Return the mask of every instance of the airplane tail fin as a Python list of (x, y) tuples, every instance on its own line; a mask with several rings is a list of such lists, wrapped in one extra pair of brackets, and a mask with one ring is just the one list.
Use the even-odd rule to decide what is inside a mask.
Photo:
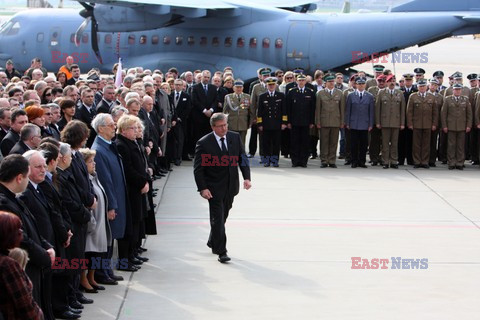
[(408, 12), (441, 11), (480, 11), (480, 0), (454, 0), (456, 1), (448, 0), (413, 0), (413, 1), (391, 8), (391, 12)]
[(350, 13), (351, 7), (350, 2), (349, 0), (345, 0), (343, 5), (342, 12), (342, 13), (347, 14), (345, 13)]

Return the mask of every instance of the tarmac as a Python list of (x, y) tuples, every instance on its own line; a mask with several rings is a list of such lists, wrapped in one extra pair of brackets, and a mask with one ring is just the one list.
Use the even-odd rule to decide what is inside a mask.
[[(281, 159), (279, 168), (252, 167), (252, 190), (241, 190), (236, 198), (227, 223), (228, 248), (232, 261), (226, 264), (219, 263), (206, 244), (209, 231), (208, 204), (196, 191), (191, 162), (184, 162), (165, 178), (155, 181), (155, 186), (159, 188), (157, 214), (158, 235), (148, 237), (145, 244), (148, 250), (144, 255), (151, 259), (136, 273), (116, 271), (126, 279), (98, 294), (85, 294), (96, 302), (86, 306), (82, 319), (160, 319), (164, 320), (267, 319), (450, 319), (479, 319), (478, 306), (480, 299), (480, 197), (480, 168), (468, 164), (464, 171), (450, 171), (443, 165), (429, 169), (414, 169), (410, 166), (386, 170), (379, 166), (353, 169), (337, 160), (339, 168), (319, 168), (319, 160), (310, 160), (308, 168), (292, 168), (289, 159)], [(388, 260), (374, 269), (374, 258)]]

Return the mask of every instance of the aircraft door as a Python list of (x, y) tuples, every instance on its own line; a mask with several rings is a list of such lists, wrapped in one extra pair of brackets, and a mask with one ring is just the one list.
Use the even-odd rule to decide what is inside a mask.
[(290, 27), (288, 35), (287, 44), (287, 65), (288, 69), (301, 68), (308, 70), (310, 67), (309, 55), (310, 49), (311, 34), (313, 29), (313, 22), (296, 21), (292, 21)]

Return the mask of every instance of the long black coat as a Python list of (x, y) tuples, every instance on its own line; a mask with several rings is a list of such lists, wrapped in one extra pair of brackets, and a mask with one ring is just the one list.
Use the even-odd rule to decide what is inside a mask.
[(146, 171), (146, 165), (144, 157), (136, 142), (128, 139), (121, 135), (118, 135), (116, 141), (118, 151), (122, 158), (126, 181), (128, 189), (128, 195), (130, 202), (132, 217), (132, 221), (135, 222), (142, 220), (145, 215), (144, 208), (145, 210), (145, 197), (141, 194), (141, 190), (149, 180), (149, 177)]
[(11, 129), (9, 131), (0, 143), (0, 149), (2, 153), (2, 154), (5, 158), (9, 153), (13, 147), (20, 139), (20, 135)]
[(50, 268), (51, 264), (51, 260), (46, 250), (52, 248), (52, 245), (44, 239), (39, 231), (39, 226), (35, 218), (26, 206), (20, 199), (16, 198), (14, 193), (13, 193), (0, 183), (0, 210), (13, 213), (22, 219), (23, 238), (20, 247), (28, 252), (29, 256), (29, 261), (25, 270), (33, 284), (33, 296), (35, 300), (40, 306), (41, 300), (41, 291), (42, 273), (44, 268)]
[(93, 191), (93, 187), (91, 182), (89, 178), (88, 170), (82, 155), (77, 151), (75, 156), (72, 151), (72, 159), (71, 166), (66, 170), (71, 172), (76, 182), (76, 186), (82, 202), (87, 208), (93, 206), (95, 196)]
[(67, 249), (67, 257), (72, 258), (84, 258), (85, 246), (85, 237), (87, 224), (90, 220), (91, 214), (89, 210), (83, 205), (80, 194), (76, 186), (77, 182), (70, 171), (57, 168), (57, 185), (61, 200), (62, 205), (68, 210), (72, 224), (72, 231), (74, 235), (72, 236), (70, 245)]

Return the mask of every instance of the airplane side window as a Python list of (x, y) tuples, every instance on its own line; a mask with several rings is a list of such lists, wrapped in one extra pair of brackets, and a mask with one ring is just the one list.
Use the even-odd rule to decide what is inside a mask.
[(278, 48), (279, 49), (283, 47), (283, 40), (281, 38), (277, 38), (275, 41), (275, 48)]
[(264, 48), (269, 48), (270, 46), (270, 39), (268, 38), (264, 38), (262, 42), (263, 49)]
[(131, 45), (135, 44), (135, 35), (132, 34), (128, 36), (128, 44)]
[(37, 42), (43, 42), (44, 37), (44, 33), (38, 33), (37, 36)]
[(224, 42), (225, 47), (231, 47), (233, 42), (233, 41), (232, 37), (226, 37), (225, 40), (225, 44)]
[(243, 37), (239, 37), (237, 40), (237, 47), (244, 47), (245, 43), (245, 39)]
[(256, 48), (257, 46), (257, 39), (255, 38), (250, 38), (250, 42), (249, 44), (250, 48)]
[(195, 44), (195, 40), (194, 36), (189, 36), (187, 40), (187, 44), (190, 45), (190, 46)]
[(58, 33), (56, 32), (55, 31), (52, 35), (50, 42), (51, 41), (50, 45), (53, 46), (54, 46), (58, 45), (57, 36), (58, 38)]
[(219, 46), (219, 38), (217, 37), (213, 37), (212, 40), (212, 46), (216, 47)]
[(110, 34), (106, 34), (104, 40), (105, 44), (111, 44), (112, 42), (112, 35)]
[(147, 40), (147, 39), (146, 35), (141, 35), (140, 38), (140, 44), (146, 44)]
[(152, 41), (151, 41), (153, 45), (157, 45), (159, 42), (159, 37), (157, 35), (153, 35), (155, 36), (152, 36)]
[(171, 38), (168, 36), (164, 36), (164, 40), (163, 41), (165, 45), (169, 45), (171, 41)]
[(88, 43), (88, 34), (86, 33), (84, 33), (82, 37), (82, 43)]
[(183, 37), (181, 36), (177, 36), (176, 39), (176, 45), (181, 45), (183, 42)]
[(206, 46), (208, 42), (207, 37), (201, 37), (200, 41), (200, 45), (202, 46)]

